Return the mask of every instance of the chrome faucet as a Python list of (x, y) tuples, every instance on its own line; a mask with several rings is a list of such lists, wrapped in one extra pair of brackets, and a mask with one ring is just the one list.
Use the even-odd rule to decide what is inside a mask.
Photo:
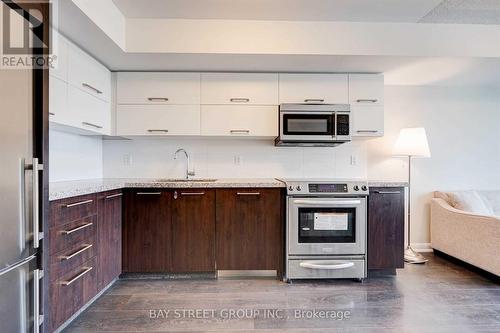
[(182, 148), (181, 148), (177, 150), (174, 155), (174, 159), (178, 159), (177, 158), (178, 153), (182, 152), (185, 154), (187, 162), (186, 167), (186, 178), (184, 179), (189, 180), (190, 175), (191, 176), (195, 176), (195, 171), (190, 171), (190, 157), (186, 150)]

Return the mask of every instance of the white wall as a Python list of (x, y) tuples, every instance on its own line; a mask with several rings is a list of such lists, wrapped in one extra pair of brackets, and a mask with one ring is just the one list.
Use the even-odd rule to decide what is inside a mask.
[(50, 130), (49, 135), (49, 178), (51, 182), (70, 180), (74, 180), (100, 178), (103, 176), (102, 145), (102, 141), (100, 137), (83, 136), (79, 135)]
[(392, 146), (401, 128), (422, 126), (426, 128), (432, 157), (428, 159), (415, 159), (412, 165), (412, 243), (429, 243), (429, 201), (434, 190), (486, 189), (500, 188), (500, 95), (498, 90), (478, 87), (386, 86), (385, 93), (385, 137), (367, 141), (368, 178), (384, 180), (407, 180), (407, 162), (403, 159), (391, 157)]

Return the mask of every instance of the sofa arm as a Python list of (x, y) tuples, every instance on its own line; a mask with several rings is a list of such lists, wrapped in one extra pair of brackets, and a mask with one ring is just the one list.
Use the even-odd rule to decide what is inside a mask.
[(496, 217), (479, 215), (455, 209), (442, 199), (438, 198), (431, 199), (431, 244), (432, 248), (441, 251), (459, 259), (497, 275), (500, 275), (500, 261), (497, 256), (500, 251), (500, 218)]

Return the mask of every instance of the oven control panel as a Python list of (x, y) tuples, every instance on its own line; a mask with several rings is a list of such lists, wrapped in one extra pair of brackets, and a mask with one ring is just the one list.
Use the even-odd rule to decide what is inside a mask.
[(369, 191), (367, 181), (347, 181), (343, 182), (341, 181), (313, 181), (285, 180), (288, 195), (347, 195), (345, 196), (354, 195), (368, 195)]

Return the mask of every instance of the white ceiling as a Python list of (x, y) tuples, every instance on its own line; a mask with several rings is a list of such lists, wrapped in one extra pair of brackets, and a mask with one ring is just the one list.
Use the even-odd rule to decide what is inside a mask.
[(112, 0), (126, 18), (160, 18), (183, 19), (225, 19), (258, 20), (325, 21), (381, 22), (416, 22), (423, 17), (439, 4), (443, 0)]
[(489, 24), (500, 25), (500, 0), (445, 0), (439, 5), (422, 18), (419, 22), (426, 23), (446, 23), (469, 24)]

